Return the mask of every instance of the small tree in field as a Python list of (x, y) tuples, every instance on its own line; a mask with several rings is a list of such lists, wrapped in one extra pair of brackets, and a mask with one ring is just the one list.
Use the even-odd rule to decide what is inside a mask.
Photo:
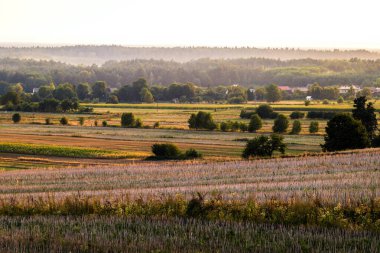
[(298, 134), (300, 133), (302, 128), (301, 123), (299, 120), (295, 120), (294, 122), (293, 120), (292, 131), (291, 129), (291, 134)]
[(273, 132), (278, 133), (282, 133), (286, 132), (287, 129), (289, 125), (289, 121), (287, 117), (285, 115), (281, 114), (276, 118), (276, 119), (272, 128)]
[(284, 154), (286, 146), (283, 142), (283, 137), (280, 135), (276, 134), (272, 134), (270, 137), (262, 135), (248, 141), (242, 155), (242, 157), (247, 159), (252, 156), (267, 157), (271, 157), (276, 150)]
[(248, 130), (250, 132), (255, 132), (260, 129), (261, 129), (262, 125), (262, 121), (260, 117), (256, 114), (253, 114), (251, 118), (249, 123)]
[(309, 133), (317, 133), (319, 130), (319, 123), (316, 121), (312, 121), (311, 123), (310, 121), (309, 129)]
[(166, 159), (173, 159), (178, 158), (181, 154), (180, 150), (179, 149), (176, 145), (169, 143), (166, 143), (162, 144), (153, 144), (151, 148), (152, 148), (152, 152), (157, 158)]
[(18, 113), (16, 113), (12, 115), (12, 121), (17, 124), (18, 123), (21, 121), (21, 115)]
[(62, 117), (60, 120), (60, 124), (63, 125), (68, 125), (68, 119), (66, 117)]
[(83, 126), (84, 124), (84, 117), (80, 117), (78, 120), (80, 125)]
[(133, 114), (134, 113), (123, 113), (121, 117), (121, 126), (124, 127), (134, 127), (135, 123), (135, 118)]

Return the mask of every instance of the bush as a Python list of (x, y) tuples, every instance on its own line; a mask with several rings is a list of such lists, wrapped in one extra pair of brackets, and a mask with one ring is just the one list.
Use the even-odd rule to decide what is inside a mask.
[(309, 100), (307, 100), (304, 102), (305, 106), (309, 106), (311, 103), (311, 101)]
[(253, 111), (241, 110), (240, 114), (240, 118), (245, 119), (250, 119), (255, 113), (256, 115), (256, 111)]
[(229, 124), (226, 122), (221, 122), (220, 125), (220, 130), (224, 132), (226, 132), (230, 130)]
[(255, 132), (260, 129), (261, 129), (262, 125), (262, 121), (260, 117), (256, 114), (254, 114), (251, 118), (250, 123), (249, 121), (248, 131), (251, 132)]
[(322, 104), (326, 105), (330, 103), (329, 102), (327, 99), (324, 99), (322, 103)]
[(327, 123), (325, 139), (325, 144), (321, 145), (324, 151), (336, 151), (350, 149), (358, 149), (365, 148), (370, 146), (370, 141), (366, 130), (361, 121), (355, 119), (351, 116), (347, 114), (338, 114), (332, 119)]
[(178, 158), (181, 154), (181, 153), (177, 146), (173, 144), (167, 143), (163, 144), (153, 144), (151, 148), (152, 148), (152, 152), (157, 158), (164, 159), (174, 159)]
[(12, 121), (15, 123), (19, 123), (21, 120), (21, 115), (18, 113), (16, 113), (12, 115)]
[(342, 96), (341, 96), (337, 99), (337, 103), (340, 104), (344, 102), (344, 100)]
[(199, 152), (196, 150), (192, 148), (190, 149), (188, 149), (185, 153), (185, 158), (194, 159), (198, 158), (202, 158), (203, 155)]
[(264, 104), (262, 105), (261, 105), (256, 109), (256, 113), (261, 117), (259, 118), (266, 119), (273, 119), (277, 117), (278, 115), (278, 113), (274, 112), (273, 108), (269, 105), (268, 104)]
[(63, 125), (68, 125), (68, 119), (66, 117), (62, 117), (60, 120), (60, 124)]
[(190, 130), (191, 129), (200, 129), (213, 130), (217, 128), (217, 126), (215, 122), (214, 122), (210, 113), (206, 113), (201, 111), (196, 114), (192, 114), (189, 119), (188, 121)]
[(294, 122), (293, 120), (292, 131), (291, 129), (291, 134), (298, 134), (300, 133), (302, 128), (301, 123), (299, 120), (295, 120)]
[(46, 126), (47, 125), (51, 125), (52, 123), (51, 124), (51, 119), (50, 118), (46, 118), (45, 121)]
[(311, 123), (310, 121), (309, 129), (309, 133), (317, 133), (319, 130), (319, 123), (316, 121), (312, 121)]
[(153, 128), (159, 128), (160, 127), (160, 123), (159, 122), (155, 122), (153, 126)]
[(247, 123), (246, 125), (244, 122), (240, 122), (239, 125), (239, 130), (242, 132), (246, 132), (248, 129)]
[(289, 125), (289, 122), (286, 116), (282, 114), (280, 114), (276, 119), (272, 128), (273, 132), (278, 133), (282, 133), (286, 132), (287, 129)]
[(320, 111), (309, 111), (307, 114), (307, 118), (312, 119), (331, 119), (337, 114), (336, 112)]
[(121, 126), (124, 127), (134, 127), (135, 125), (135, 119), (133, 113), (123, 113), (121, 117)]
[(97, 127), (98, 125), (98, 121), (96, 119), (94, 122), (94, 126)]
[(78, 120), (80, 125), (83, 126), (84, 124), (84, 119), (85, 121), (84, 117), (80, 117)]
[(273, 134), (270, 137), (262, 135), (248, 141), (242, 155), (242, 157), (247, 159), (252, 156), (268, 157), (272, 157), (273, 152), (277, 150), (283, 154), (285, 151), (286, 146), (283, 142), (283, 138), (281, 135)]
[(136, 119), (134, 127), (139, 128), (141, 128), (143, 125), (142, 121), (140, 120), (142, 119), (137, 118), (139, 119)]
[(300, 119), (304, 118), (305, 114), (304, 112), (296, 111), (295, 111), (291, 113), (290, 116), (291, 119)]
[(108, 124), (106, 120), (104, 120), (103, 122), (102, 120), (102, 125), (103, 127), (107, 127)]

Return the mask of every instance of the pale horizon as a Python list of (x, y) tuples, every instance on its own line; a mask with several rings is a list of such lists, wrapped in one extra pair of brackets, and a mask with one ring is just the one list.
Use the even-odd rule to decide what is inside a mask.
[(376, 32), (378, 28), (377, 11), (380, 4), (373, 0), (353, 1), (330, 1), (324, 0), (313, 3), (297, 0), (282, 1), (278, 0), (260, 1), (246, 1), (242, 0), (228, 1), (183, 1), (165, 0), (161, 1), (143, 0), (128, 0), (90, 1), (58, 0), (54, 1), (42, 0), (29, 1), (23, 0), (1, 0), (0, 5), (0, 45), (16, 46), (21, 45), (45, 46), (84, 45), (114, 45), (144, 47), (238, 47), (320, 49), (328, 50), (337, 49), (347, 50), (363, 49), (376, 51), (380, 50), (380, 33)]

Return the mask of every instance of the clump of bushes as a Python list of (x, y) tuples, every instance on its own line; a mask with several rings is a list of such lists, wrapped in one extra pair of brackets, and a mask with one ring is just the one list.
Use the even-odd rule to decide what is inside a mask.
[(277, 118), (279, 114), (275, 112), (274, 112), (273, 108), (269, 105), (267, 104), (263, 104), (265, 105), (261, 105), (256, 109), (256, 113), (261, 117), (259, 118), (266, 119), (273, 119)]
[(17, 124), (18, 123), (21, 121), (21, 115), (18, 113), (16, 113), (12, 115), (12, 121)]
[(226, 122), (221, 122), (220, 125), (220, 130), (224, 132), (232, 131), (233, 132), (239, 131), (243, 132), (247, 131), (248, 127), (244, 122), (232, 121), (228, 121)]
[(283, 142), (283, 136), (276, 134), (271, 134), (273, 135), (269, 136), (262, 135), (248, 141), (242, 155), (242, 157), (248, 159), (249, 157), (253, 157), (257, 156), (262, 157), (271, 157), (276, 150), (284, 154), (286, 146)]
[(291, 119), (300, 119), (304, 118), (305, 114), (304, 112), (296, 111), (295, 111), (291, 113), (290, 116)]
[(123, 113), (121, 117), (121, 126), (127, 128), (141, 128), (142, 126), (143, 125), (141, 120), (137, 118), (136, 120), (135, 117), (133, 113)]
[(190, 130), (191, 129), (198, 129), (213, 130), (217, 128), (217, 126), (212, 117), (210, 113), (200, 111), (196, 114), (192, 114), (188, 121)]
[(151, 148), (152, 149), (152, 153), (156, 156), (153, 158), (162, 160), (167, 159), (172, 159), (176, 160), (181, 159), (192, 159), (201, 158), (202, 154), (196, 150), (191, 148), (183, 153), (182, 153), (176, 145), (171, 143), (161, 143), (163, 144), (156, 143), (158, 144), (153, 144)]
[(336, 112), (314, 111), (309, 111), (307, 114), (307, 118), (312, 119), (331, 119), (337, 114)]

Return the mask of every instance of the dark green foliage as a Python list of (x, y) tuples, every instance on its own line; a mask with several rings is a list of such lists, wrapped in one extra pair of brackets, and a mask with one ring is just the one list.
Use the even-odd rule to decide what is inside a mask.
[(77, 96), (75, 89), (72, 85), (68, 84), (62, 84), (64, 85), (59, 85), (53, 92), (53, 94), (54, 98), (61, 101), (64, 100), (68, 100), (75, 99)]
[(190, 159), (202, 158), (203, 155), (198, 151), (192, 148), (191, 148), (187, 150), (186, 150), (185, 154), (185, 158)]
[(91, 88), (89, 84), (87, 83), (81, 83), (76, 86), (76, 91), (77, 95), (80, 100), (84, 100), (90, 98), (91, 90)]
[(214, 122), (210, 113), (200, 111), (196, 114), (192, 114), (188, 121), (190, 130), (191, 129), (200, 129), (213, 130), (217, 128), (217, 126), (215, 122)]
[(45, 99), (39, 103), (39, 111), (44, 112), (57, 112), (58, 110), (58, 106), (60, 105), (59, 101), (53, 98), (49, 99)]
[(119, 102), (118, 97), (115, 95), (110, 95), (107, 100), (107, 103), (110, 104), (118, 104)]
[(84, 124), (84, 120), (85, 121), (84, 117), (79, 117), (78, 121), (81, 126), (85, 125)]
[(253, 116), (252, 115), (256, 114), (256, 111), (252, 111), (244, 110), (245, 109), (241, 110), (240, 114), (240, 118), (245, 119), (249, 119)]
[(307, 114), (307, 118), (312, 119), (331, 119), (337, 114), (336, 112), (322, 111), (309, 111)]
[(12, 121), (15, 123), (19, 123), (21, 120), (21, 115), (18, 113), (16, 113), (12, 115)]
[(159, 128), (160, 127), (160, 123), (159, 122), (155, 122), (153, 126), (153, 128)]
[(281, 100), (282, 96), (281, 91), (278, 87), (277, 85), (272, 84), (268, 86), (266, 86), (266, 101), (269, 102), (277, 102)]
[(102, 120), (102, 125), (103, 127), (107, 127), (108, 124), (106, 120), (104, 120), (103, 122)]
[(163, 144), (153, 144), (151, 148), (152, 150), (152, 152), (157, 158), (162, 159), (177, 159), (181, 154), (181, 153), (177, 146), (173, 144), (169, 143), (165, 143)]
[(62, 117), (60, 120), (60, 124), (63, 125), (68, 125), (68, 119), (66, 117)]
[(338, 105), (339, 104), (342, 104), (344, 101), (343, 97), (341, 95), (337, 100)]
[(354, 108), (352, 111), (353, 118), (357, 120), (360, 120), (366, 129), (369, 139), (371, 140), (375, 137), (375, 133), (377, 129), (377, 121), (375, 112), (375, 108), (373, 107), (373, 103), (369, 102), (367, 105), (366, 102), (367, 100), (365, 96), (361, 96), (363, 97), (359, 97), (354, 100)]
[(46, 118), (45, 121), (46, 126), (47, 125), (51, 125), (52, 123), (51, 124), (51, 119), (50, 118)]
[(311, 122), (310, 123), (309, 128), (309, 132), (312, 133), (317, 133), (319, 130), (319, 123), (317, 121), (313, 121)]
[(295, 111), (291, 113), (290, 116), (291, 119), (300, 119), (304, 118), (305, 114), (304, 112), (296, 111)]
[(324, 151), (336, 151), (350, 149), (359, 149), (369, 147), (370, 143), (367, 132), (365, 128), (360, 121), (356, 120), (351, 116), (346, 114), (338, 114), (332, 119), (327, 123), (325, 139), (325, 144), (321, 145)]
[(274, 112), (272, 107), (271, 106), (267, 104), (262, 104), (264, 105), (260, 105), (256, 110), (256, 113), (261, 117), (259, 118), (266, 119), (273, 119), (277, 117), (278, 115), (278, 113)]
[(139, 128), (141, 128), (143, 125), (142, 121), (140, 120), (142, 119), (137, 118), (135, 121), (134, 127)]
[(287, 117), (285, 115), (281, 114), (276, 118), (276, 119), (272, 128), (273, 132), (278, 133), (283, 133), (287, 130), (289, 125), (289, 121)]
[(20, 99), (20, 94), (13, 91), (9, 91), (1, 97), (1, 104), (4, 105), (9, 104), (16, 105), (20, 103), (21, 97)]
[(154, 98), (152, 94), (149, 90), (148, 88), (143, 88), (140, 92), (140, 94), (141, 102), (146, 103), (152, 103), (154, 102)]
[(291, 129), (291, 134), (298, 134), (300, 133), (302, 128), (301, 123), (299, 120), (295, 120), (294, 122), (293, 120), (292, 131)]
[(253, 114), (251, 118), (249, 123), (248, 130), (250, 132), (255, 132), (260, 129), (261, 129), (262, 125), (262, 121), (260, 117), (256, 114)]
[(97, 81), (92, 87), (92, 94), (93, 98), (99, 99), (99, 101), (105, 101), (107, 96), (108, 91), (107, 93), (108, 84), (104, 81)]
[(261, 135), (255, 138), (248, 141), (242, 155), (242, 157), (247, 159), (252, 156), (253, 157), (257, 156), (262, 157), (271, 157), (274, 151), (278, 151), (282, 153), (282, 155), (285, 151), (286, 146), (283, 142), (283, 138), (281, 135), (273, 134), (269, 137), (270, 136)]
[(124, 127), (134, 127), (135, 125), (135, 118), (133, 113), (123, 113), (121, 117), (121, 126)]

